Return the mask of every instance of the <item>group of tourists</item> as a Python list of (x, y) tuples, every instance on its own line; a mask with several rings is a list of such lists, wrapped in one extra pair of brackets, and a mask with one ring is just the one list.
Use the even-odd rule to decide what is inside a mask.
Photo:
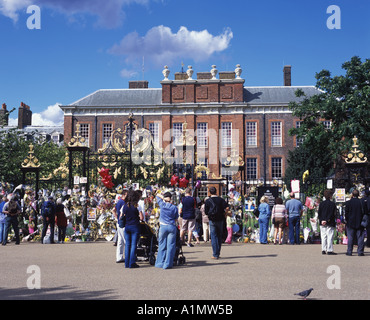
[[(13, 229), (16, 246), (20, 244), (20, 235), (19, 220), (18, 218), (22, 211), (18, 194), (10, 194), (8, 195), (4, 195), (0, 204), (0, 242), (4, 247), (8, 242), (8, 236), (11, 228)], [(41, 213), (43, 224), (41, 236), (41, 243), (44, 243), (44, 239), (50, 226), (50, 234), (53, 236), (56, 224), (58, 228), (58, 242), (64, 242), (66, 234), (67, 220), (61, 198), (59, 198), (55, 204), (53, 197), (49, 196), (47, 200), (41, 205)], [(35, 232), (35, 220), (38, 219), (34, 216), (29, 216), (30, 221), (29, 225), (29, 229), (31, 232)], [(54, 237), (50, 237), (50, 243), (54, 243)]]
[[(283, 244), (283, 230), (288, 226), (288, 232), (289, 244), (294, 245), (300, 245), (300, 222), (303, 212), (303, 205), (299, 199), (296, 199), (294, 193), (290, 193), (290, 199), (283, 205), (283, 200), (279, 197), (275, 199), (275, 204), (271, 209), (269, 203), (269, 198), (262, 195), (258, 209), (258, 216), (260, 231), (260, 244), (268, 244), (267, 235), (270, 219), (274, 227), (274, 244)], [(365, 234), (367, 234), (367, 246), (370, 246), (369, 233), (370, 235), (370, 223), (369, 219), (370, 213), (370, 191), (366, 190), (364, 196), (360, 199), (360, 192), (356, 189), (352, 192), (350, 200), (346, 202), (344, 219), (348, 241), (346, 255), (351, 256), (353, 251), (354, 244), (357, 243), (358, 247), (357, 252), (359, 256), (364, 256)], [(333, 247), (333, 242), (337, 220), (337, 209), (336, 204), (332, 201), (333, 193), (331, 190), (325, 190), (324, 195), (324, 200), (318, 205), (318, 217), (320, 226), (320, 230), (322, 254), (335, 255)]]
[[(113, 214), (117, 222), (115, 235), (116, 253), (116, 262), (125, 264), (125, 268), (138, 268), (137, 259), (137, 245), (140, 238), (142, 221), (148, 221), (148, 211), (146, 207), (148, 200), (156, 202), (158, 217), (158, 251), (155, 263), (156, 267), (166, 269), (173, 267), (177, 238), (183, 246), (193, 247), (193, 239), (199, 244), (202, 235), (204, 242), (211, 241), (212, 253), (212, 259), (220, 259), (222, 243), (231, 244), (233, 240), (233, 213), (228, 202), (217, 195), (216, 187), (210, 187), (208, 196), (202, 201), (193, 195), (191, 188), (186, 188), (179, 201), (174, 199), (175, 193), (158, 189), (153, 192), (150, 197), (144, 195), (142, 190), (123, 189), (114, 198), (106, 201), (114, 204), (105, 208)], [(268, 244), (268, 231), (271, 224), (274, 228), (273, 237), (273, 244), (278, 245), (285, 243), (300, 245), (301, 221), (304, 207), (300, 200), (295, 198), (295, 194), (291, 192), (290, 197), (285, 203), (281, 197), (275, 198), (275, 203), (271, 206), (269, 197), (262, 195), (258, 208), (254, 213), (258, 216), (259, 240), (260, 244)], [(348, 240), (347, 255), (352, 255), (354, 244), (358, 245), (357, 252), (359, 256), (364, 255), (364, 242), (366, 231), (368, 235), (370, 225), (367, 221), (370, 214), (369, 190), (360, 198), (359, 190), (354, 190), (349, 201), (345, 205), (344, 221), (346, 226), (346, 233)], [(58, 242), (63, 243), (66, 237), (66, 230), (68, 222), (65, 212), (66, 204), (63, 197), (56, 198), (49, 194), (40, 207), (42, 222), (41, 242), (42, 244), (50, 228), (50, 243), (55, 243), (54, 237), (55, 225), (58, 230)], [(324, 199), (318, 206), (318, 217), (320, 228), (322, 254), (334, 255), (333, 242), (337, 220), (337, 206), (332, 200), (333, 193), (331, 190), (325, 190)], [(12, 227), (16, 246), (20, 243), (19, 226), (19, 216), (22, 210), (18, 193), (3, 194), (0, 204), (0, 241), (3, 245), (7, 245), (9, 232)], [(37, 217), (29, 214), (29, 225), (30, 231), (37, 223)], [(289, 241), (283, 242), (285, 232)], [(370, 246), (369, 235), (366, 244)]]
[[(185, 244), (185, 234), (187, 233), (187, 239), (186, 244), (192, 248), (192, 239), (194, 234), (199, 239), (198, 235), (195, 231), (196, 210), (200, 210), (200, 204), (196, 197), (192, 196), (191, 189), (187, 187), (179, 205), (175, 205), (172, 200), (173, 196), (172, 192), (157, 192), (156, 196), (156, 200), (160, 210), (159, 220), (158, 243), (158, 251), (154, 267), (168, 269), (173, 267), (177, 241), (179, 236), (181, 243)], [(136, 255), (137, 245), (140, 235), (140, 221), (144, 219), (143, 207), (138, 204), (142, 195), (142, 191), (124, 190), (113, 211), (117, 219), (117, 236), (116, 263), (125, 263), (125, 268), (138, 268), (139, 266), (136, 262)], [(203, 214), (208, 218), (209, 234), (205, 233), (205, 242), (210, 238), (212, 243), (212, 259), (218, 259), (220, 255), (223, 236), (225, 216), (228, 206), (224, 199), (216, 195), (216, 188), (210, 187), (210, 195), (202, 206)], [(181, 218), (181, 225), (177, 222)]]

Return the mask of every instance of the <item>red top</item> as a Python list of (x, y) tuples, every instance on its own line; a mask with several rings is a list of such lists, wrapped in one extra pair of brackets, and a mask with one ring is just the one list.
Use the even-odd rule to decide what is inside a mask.
[(64, 212), (64, 208), (62, 205), (61, 207), (57, 206), (56, 211), (56, 223), (58, 227), (66, 227), (67, 225), (67, 219)]

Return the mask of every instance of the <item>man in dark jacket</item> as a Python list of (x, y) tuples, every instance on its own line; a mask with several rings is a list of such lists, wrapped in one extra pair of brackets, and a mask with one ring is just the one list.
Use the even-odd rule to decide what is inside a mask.
[(335, 202), (331, 201), (332, 195), (332, 191), (326, 190), (324, 193), (325, 201), (321, 202), (319, 206), (318, 215), (320, 225), (320, 229), (322, 249), (322, 254), (335, 255), (333, 248), (333, 239), (335, 230), (336, 222), (335, 220), (336, 216), (336, 207)]
[[(209, 191), (210, 193), (210, 197), (205, 203), (205, 213), (209, 218), (210, 231), (212, 248), (213, 252), (213, 256), (212, 259), (219, 259), (223, 237), (223, 232), (225, 224), (225, 211), (228, 210), (228, 206), (226, 202), (223, 198), (217, 196), (216, 194), (217, 192), (215, 187), (210, 187)], [(216, 209), (215, 214), (212, 214), (211, 210), (215, 205)]]
[(55, 220), (56, 207), (53, 201), (53, 197), (49, 196), (47, 201), (44, 202), (41, 209), (41, 212), (43, 220), (43, 227), (41, 239), (41, 242), (43, 245), (43, 241), (47, 231), (49, 224), (50, 226), (50, 243), (52, 244), (56, 243), (54, 242), (54, 238)]
[(365, 213), (364, 207), (362, 202), (359, 198), (359, 191), (355, 189), (352, 193), (352, 198), (346, 202), (345, 213), (345, 217), (347, 232), (348, 242), (346, 255), (351, 256), (352, 254), (354, 242), (355, 237), (357, 236), (358, 246), (357, 252), (359, 256), (364, 256), (364, 229), (361, 225), (362, 220)]

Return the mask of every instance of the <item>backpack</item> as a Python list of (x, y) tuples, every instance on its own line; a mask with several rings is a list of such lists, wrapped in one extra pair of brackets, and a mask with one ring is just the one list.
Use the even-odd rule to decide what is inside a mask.
[(200, 209), (198, 208), (196, 208), (195, 211), (195, 220), (199, 222), (203, 221), (202, 220), (202, 214)]
[(44, 207), (44, 208), (43, 212), (45, 216), (50, 216), (52, 213), (52, 205), (49, 201)]
[(11, 216), (15, 216), (17, 214), (18, 210), (18, 205), (16, 201), (12, 200), (10, 200), (9, 203), (8, 207), (8, 211)]
[(208, 216), (210, 220), (214, 220), (216, 218), (217, 214), (217, 207), (215, 203), (213, 202), (211, 198), (209, 198), (209, 205)]

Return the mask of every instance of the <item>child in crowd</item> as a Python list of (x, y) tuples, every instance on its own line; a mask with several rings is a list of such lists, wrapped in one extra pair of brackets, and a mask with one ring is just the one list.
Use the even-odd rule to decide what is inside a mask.
[(235, 223), (233, 219), (232, 220), (232, 215), (233, 215), (231, 211), (227, 211), (226, 214), (226, 223), (228, 235), (226, 241), (225, 239), (225, 243), (229, 244), (233, 244), (232, 243), (233, 226)]

